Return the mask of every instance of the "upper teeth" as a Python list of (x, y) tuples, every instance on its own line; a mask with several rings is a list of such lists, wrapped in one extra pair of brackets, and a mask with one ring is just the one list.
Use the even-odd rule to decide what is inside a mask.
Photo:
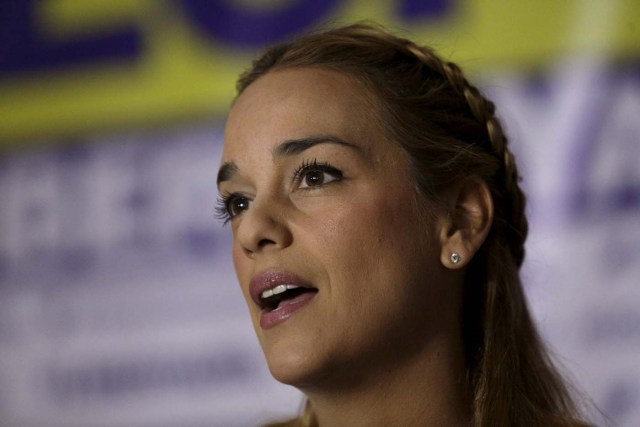
[(299, 288), (299, 286), (294, 285), (290, 285), (280, 284), (282, 285), (278, 285), (271, 289), (266, 290), (261, 293), (261, 298), (265, 299), (271, 297), (271, 296), (283, 293), (287, 290)]

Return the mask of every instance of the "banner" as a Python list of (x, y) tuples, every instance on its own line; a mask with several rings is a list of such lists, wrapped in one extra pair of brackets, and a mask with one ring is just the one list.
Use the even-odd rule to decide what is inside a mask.
[(0, 143), (5, 145), (45, 138), (62, 139), (105, 129), (164, 124), (199, 117), (225, 114), (234, 95), (234, 81), (256, 52), (264, 46), (323, 25), (334, 25), (369, 19), (403, 31), (433, 46), (468, 69), (479, 70), (491, 67), (538, 67), (571, 54), (603, 54), (622, 59), (640, 54), (640, 3), (634, 0), (598, 2), (545, 0), (507, 1), (483, 0), (398, 0), (394, 1), (340, 0), (238, 0), (111, 0), (6, 0), (0, 6)]

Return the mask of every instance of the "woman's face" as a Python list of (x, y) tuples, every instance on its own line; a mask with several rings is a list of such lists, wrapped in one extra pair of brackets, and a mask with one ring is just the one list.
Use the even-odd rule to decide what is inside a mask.
[(417, 191), (404, 152), (383, 133), (369, 93), (360, 82), (338, 72), (317, 68), (273, 70), (250, 85), (236, 101), (228, 119), (219, 185), (230, 220), (234, 241), (233, 258), (239, 282), (249, 307), (253, 323), (273, 375), (280, 381), (302, 388), (320, 386), (324, 382), (357, 381), (363, 372), (371, 373), (426, 351), (435, 337), (446, 332), (458, 316), (454, 287), (445, 268), (441, 265), (438, 220), (422, 226), (416, 197)]

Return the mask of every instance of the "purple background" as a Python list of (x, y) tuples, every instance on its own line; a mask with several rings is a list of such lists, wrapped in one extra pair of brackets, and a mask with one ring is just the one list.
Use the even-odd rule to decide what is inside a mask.
[[(275, 382), (268, 374), (232, 270), (229, 231), (214, 221), (215, 180), (223, 139), (223, 117), (210, 120), (192, 120), (171, 127), (95, 133), (0, 151), (0, 426), (123, 426), (247, 426), (295, 413), (302, 399), (298, 391)], [(524, 176), (532, 228), (523, 276), (536, 320), (563, 370), (614, 425), (640, 426), (640, 63), (636, 60), (611, 62), (588, 56), (572, 56), (537, 70), (493, 70), (474, 77), (498, 104)], [(30, 15), (37, 2), (10, 0), (0, 3), (0, 78), (107, 62), (135, 62), (142, 45), (136, 28), (124, 26), (112, 33), (53, 43), (41, 34)], [(335, 12), (338, 2), (293, 1), (276, 12), (258, 14), (229, 2), (174, 1), (188, 15), (197, 31), (241, 51), (287, 37)], [(396, 13), (406, 21), (447, 16), (458, 4), (452, 1), (398, 1)], [(595, 422), (604, 423), (601, 415), (590, 409)]]

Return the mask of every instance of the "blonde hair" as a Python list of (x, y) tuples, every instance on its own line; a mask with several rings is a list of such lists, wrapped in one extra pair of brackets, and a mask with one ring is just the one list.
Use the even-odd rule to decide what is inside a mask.
[[(324, 67), (353, 76), (364, 84), (379, 102), (379, 118), (390, 139), (398, 143), (410, 156), (416, 181), (426, 202), (435, 201), (440, 193), (453, 183), (473, 177), (483, 180), (491, 191), (495, 212), (494, 221), (485, 242), (468, 266), (463, 305), (463, 336), (465, 347), (468, 383), (473, 395), (473, 418), (476, 426), (547, 426), (580, 425), (578, 412), (563, 380), (554, 367), (532, 321), (519, 276), (519, 270), (524, 258), (524, 244), (528, 229), (525, 213), (525, 197), (520, 187), (518, 169), (492, 102), (467, 80), (458, 66), (437, 56), (433, 50), (392, 34), (381, 27), (367, 24), (357, 24), (304, 36), (268, 49), (239, 80), (237, 87), (239, 94), (261, 76), (276, 68), (309, 67)], [(311, 403), (307, 402), (300, 418), (271, 426), (317, 426)]]

